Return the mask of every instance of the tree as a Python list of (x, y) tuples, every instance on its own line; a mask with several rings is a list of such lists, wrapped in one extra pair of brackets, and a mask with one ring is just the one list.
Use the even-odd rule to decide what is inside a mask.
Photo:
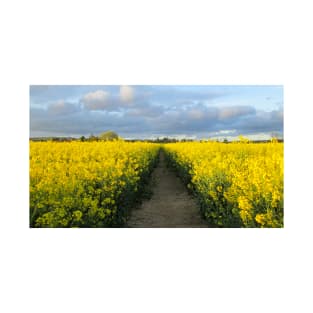
[(99, 139), (102, 140), (114, 140), (119, 138), (117, 134), (118, 133), (116, 133), (113, 131), (107, 131), (105, 132), (104, 132), (99, 135)]
[(98, 137), (97, 137), (92, 134), (91, 134), (88, 140), (91, 141), (98, 141)]
[(242, 143), (249, 143), (250, 141), (248, 138), (243, 136), (244, 135), (239, 135), (238, 138), (239, 138), (239, 142)]
[(80, 139), (81, 142), (84, 142), (86, 140), (85, 136), (81, 136)]

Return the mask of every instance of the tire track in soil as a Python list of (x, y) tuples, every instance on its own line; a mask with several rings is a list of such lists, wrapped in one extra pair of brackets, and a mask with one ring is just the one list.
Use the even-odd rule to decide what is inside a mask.
[(169, 228), (199, 228), (208, 227), (207, 223), (201, 218), (200, 213), (195, 200), (191, 195), (189, 195), (185, 187), (178, 177), (165, 166), (164, 154), (161, 150), (159, 163), (151, 177), (153, 194), (150, 200), (144, 200), (141, 206), (132, 210), (126, 226), (132, 228), (156, 228), (160, 227)]

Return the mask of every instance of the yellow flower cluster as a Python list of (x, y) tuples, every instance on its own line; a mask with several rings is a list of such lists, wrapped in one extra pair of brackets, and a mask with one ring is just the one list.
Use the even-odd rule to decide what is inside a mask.
[(120, 140), (111, 142), (30, 142), (30, 227), (101, 227), (119, 225), (124, 222), (127, 207), (131, 206), (157, 161), (159, 146), (154, 144), (141, 142), (129, 143)]
[(268, 143), (251, 143), (242, 140), (238, 142), (231, 143), (205, 142), (179, 143), (165, 145), (165, 150), (169, 161), (183, 179), (198, 197), (203, 216), (213, 225), (224, 227), (283, 227), (283, 144), (276, 141)]

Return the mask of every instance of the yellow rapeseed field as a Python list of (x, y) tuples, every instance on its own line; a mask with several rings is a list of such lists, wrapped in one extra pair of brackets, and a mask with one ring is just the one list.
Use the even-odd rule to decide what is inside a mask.
[[(106, 227), (123, 225), (128, 210), (140, 197), (151, 172), (156, 164), (160, 146), (157, 144), (140, 142), (130, 143), (120, 140), (111, 142), (30, 142), (30, 227)], [(283, 227), (283, 178), (284, 174), (283, 157), (283, 143), (274, 142), (268, 143), (250, 143), (243, 139), (239, 142), (230, 143), (206, 142), (193, 142), (166, 144), (162, 146), (168, 163), (174, 169), (197, 198), (203, 216), (211, 226), (224, 227)]]
[(30, 227), (103, 227), (123, 224), (127, 207), (133, 204), (141, 190), (156, 162), (159, 146), (151, 143), (129, 143), (118, 140), (113, 142), (30, 142)]
[(202, 214), (212, 226), (229, 227), (283, 227), (283, 178), (284, 174), (283, 157), (283, 144), (275, 141), (268, 143), (250, 143), (243, 139), (239, 142), (232, 143), (204, 142), (175, 143), (165, 145), (165, 150), (168, 161), (178, 172), (181, 177), (198, 198)]

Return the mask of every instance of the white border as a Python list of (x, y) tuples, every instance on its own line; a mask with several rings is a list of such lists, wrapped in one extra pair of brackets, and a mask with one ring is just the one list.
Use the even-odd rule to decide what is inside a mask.
[[(0, 310), (4, 312), (30, 311), (34, 312), (98, 312), (102, 311), (169, 312), (249, 312), (312, 311), (307, 284), (312, 281), (312, 264), (310, 235), (312, 227), (311, 193), (312, 155), (310, 151), (311, 117), (307, 108), (311, 98), (312, 49), (309, 42), (312, 21), (307, 1), (299, 1), (295, 4), (276, 1), (186, 1), (182, 2), (156, 1), (150, 2), (130, 1), (98, 2), (32, 1), (13, 1), (0, 4), (0, 26), (2, 38), (1, 59), (1, 81), (2, 93), (1, 113), (3, 144), (1, 155), (1, 169), (3, 197), (1, 203), (1, 276), (2, 298)], [(29, 84), (283, 84), (285, 92), (285, 228), (276, 230), (243, 229), (176, 229), (142, 230), (136, 229), (58, 230), (28, 229), (28, 182)]]

